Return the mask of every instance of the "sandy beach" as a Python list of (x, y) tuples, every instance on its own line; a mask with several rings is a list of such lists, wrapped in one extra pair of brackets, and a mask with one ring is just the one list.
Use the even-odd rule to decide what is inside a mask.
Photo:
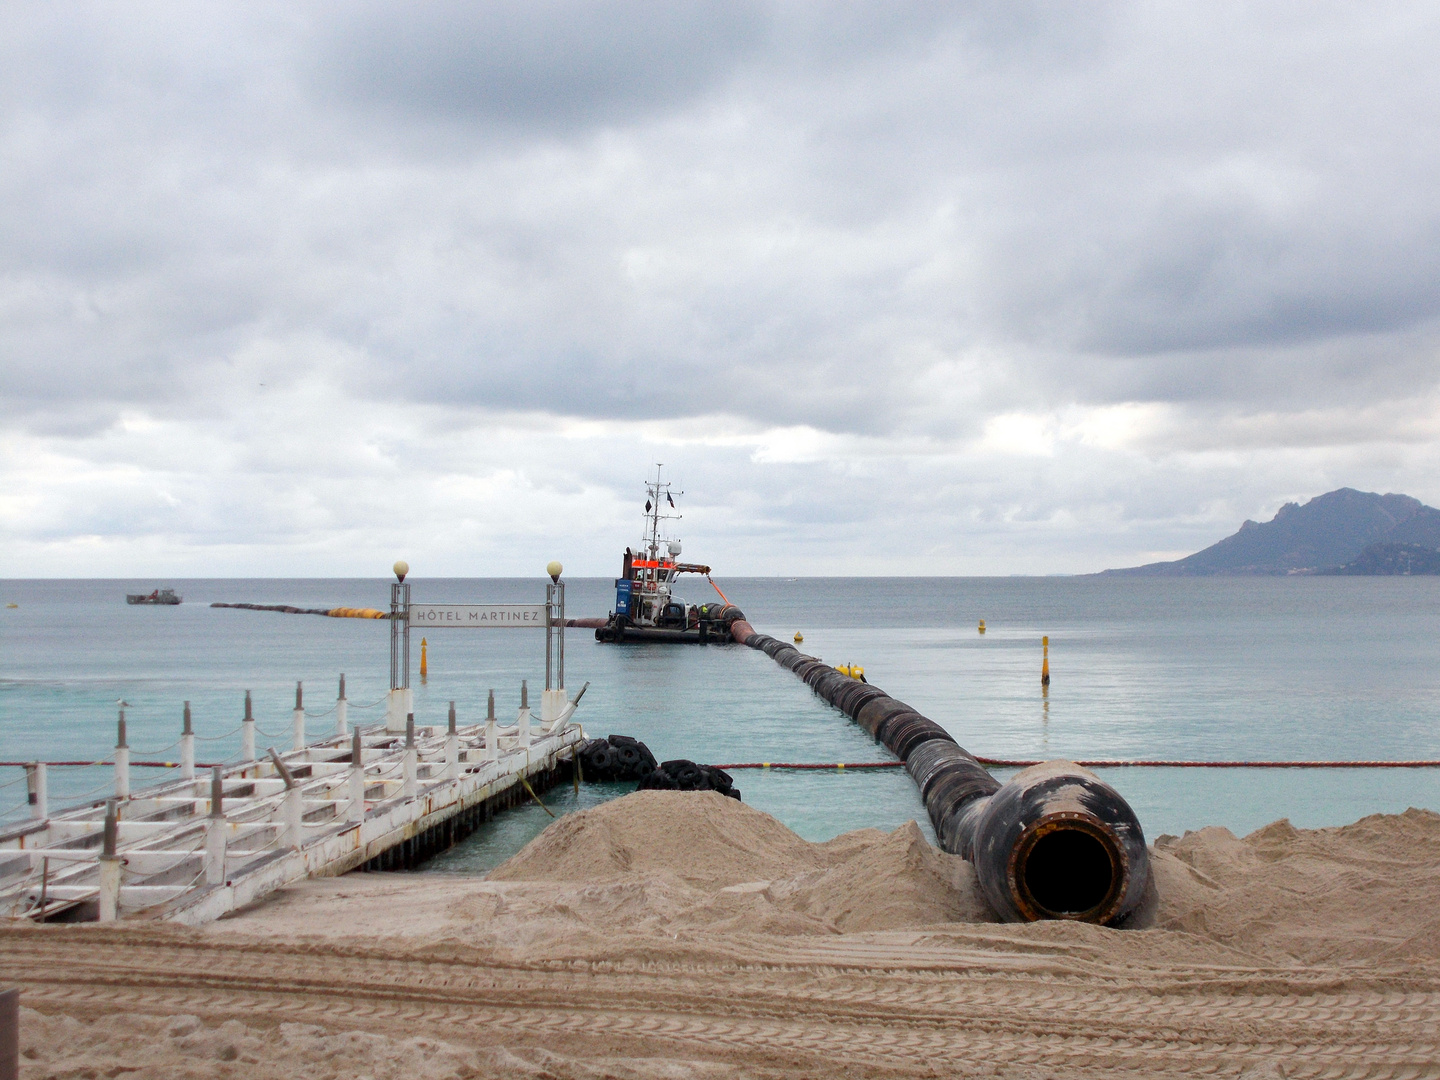
[(22, 1077), (274, 1077), (278, 1078), (960, 1076), (1440, 1076), (1440, 814), (1373, 815), (1347, 827), (1305, 832), (1280, 821), (1241, 839), (1214, 828), (1153, 841), (1157, 901), (1137, 929), (1115, 930), (1071, 923), (995, 924), (976, 894), (969, 864), (931, 848), (916, 827), (849, 833), (821, 845), (804, 841), (767, 814), (712, 793), (642, 792), (562, 820), (488, 878), (376, 873), (309, 882), (198, 931), (152, 923), (7, 928), (0, 951), (0, 980), (23, 987)]

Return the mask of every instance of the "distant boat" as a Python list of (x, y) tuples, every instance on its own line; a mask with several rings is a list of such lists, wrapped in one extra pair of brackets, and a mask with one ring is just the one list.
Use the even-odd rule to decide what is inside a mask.
[(179, 605), (183, 598), (176, 595), (172, 588), (156, 589), (151, 594), (126, 594), (127, 603), (131, 605)]

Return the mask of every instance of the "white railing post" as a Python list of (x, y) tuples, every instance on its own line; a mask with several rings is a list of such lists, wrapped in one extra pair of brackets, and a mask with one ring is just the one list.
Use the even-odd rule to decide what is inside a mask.
[(306, 744), (305, 719), (305, 714), (303, 706), (303, 686), (302, 682), (297, 682), (295, 708), (293, 714), (293, 749), (297, 751), (303, 750)]
[(44, 762), (36, 761), (26, 766), (27, 778), (27, 791), (30, 814), (33, 819), (42, 820), (48, 818), (48, 789), (47, 766)]
[(122, 707), (119, 711), (117, 743), (114, 754), (115, 786), (115, 796), (119, 799), (129, 798), (130, 786), (129, 779), (130, 753), (126, 736), (126, 723), (124, 710)]
[(227, 840), (227, 825), (223, 807), (223, 785), (222, 770), (218, 765), (212, 769), (211, 786), (210, 813), (206, 823), (205, 876), (207, 884), (214, 886), (224, 884)]
[(280, 839), (281, 846), (288, 846), (297, 851), (303, 846), (303, 798), (301, 788), (284, 762), (272, 747), (268, 752), (278, 774), (285, 784), (285, 794), (282, 800), (281, 813), (283, 829)]
[(335, 735), (343, 736), (348, 733), (348, 704), (345, 687), (345, 676), (342, 672), (339, 679), (339, 690), (336, 705), (336, 718)]
[(193, 779), (195, 767), (195, 739), (193, 731), (190, 702), (186, 700), (184, 704), (183, 719), (183, 726), (181, 740), (181, 776), (185, 779)]
[(361, 734), (357, 728), (352, 737), (352, 749), (351, 768), (349, 774), (349, 804), (347, 810), (347, 820), (354, 822), (363, 822), (365, 811), (365, 775)]
[(241, 731), (241, 761), (246, 763), (255, 762), (255, 721), (253, 715), (251, 693), (248, 689), (245, 694), (244, 716), (242, 720)]
[(99, 871), (100, 877), (98, 922), (114, 921), (118, 915), (121, 874), (121, 863), (117, 853), (118, 841), (118, 822), (116, 799), (107, 802), (103, 833), (102, 850), (99, 860)]
[(445, 778), (452, 780), (459, 775), (459, 739), (455, 704), (452, 700), (449, 704), (448, 727), (445, 745)]
[(415, 727), (413, 713), (407, 717), (406, 728), (406, 739), (403, 757), (403, 794), (406, 799), (414, 799), (418, 792), (418, 756), (415, 741)]
[(498, 761), (498, 731), (495, 710), (495, 695), (493, 689), (489, 691), (485, 732), (485, 761)]

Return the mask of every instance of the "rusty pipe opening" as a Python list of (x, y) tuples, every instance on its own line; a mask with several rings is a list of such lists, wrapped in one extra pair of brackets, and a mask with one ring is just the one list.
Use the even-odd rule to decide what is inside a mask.
[(1104, 923), (1114, 917), (1124, 892), (1127, 862), (1124, 849), (1112, 831), (1098, 820), (1063, 815), (1042, 820), (1027, 830), (1013, 850), (1009, 877), (1013, 894), (1020, 911), (1029, 919), (1064, 919)]

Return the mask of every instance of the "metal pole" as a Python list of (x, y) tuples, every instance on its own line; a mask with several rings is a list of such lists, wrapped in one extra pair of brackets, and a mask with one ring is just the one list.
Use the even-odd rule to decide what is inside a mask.
[(544, 689), (548, 692), (553, 688), (552, 667), (555, 616), (554, 601), (555, 586), (553, 582), (546, 586), (545, 662), (545, 682)]
[(454, 780), (459, 773), (459, 740), (455, 702), (449, 702), (448, 727), (445, 745), (446, 778)]
[(27, 776), (27, 792), (31, 818), (41, 820), (48, 818), (48, 783), (46, 763), (37, 761), (26, 766)]
[(418, 792), (417, 766), (418, 762), (418, 756), (415, 740), (415, 725), (413, 713), (407, 716), (406, 727), (406, 738), (403, 756), (403, 794), (406, 799), (414, 799)]
[(214, 886), (223, 884), (225, 877), (225, 862), (227, 841), (225, 816), (223, 806), (223, 779), (221, 766), (216, 766), (212, 768), (211, 785), (210, 813), (206, 823), (205, 873), (207, 884)]
[(357, 728), (352, 737), (351, 769), (349, 777), (350, 795), (347, 813), (347, 820), (354, 822), (364, 821), (365, 786), (363, 752), (363, 746), (360, 733)]
[(19, 1015), (20, 989), (11, 988), (0, 992), (0, 1080), (19, 1080), (19, 1056), (20, 1052)]
[(297, 751), (303, 750), (306, 744), (305, 721), (305, 714), (303, 706), (303, 683), (297, 681), (295, 709), (293, 715), (293, 749)]
[(255, 761), (255, 723), (253, 715), (251, 693), (248, 689), (245, 693), (244, 715), (241, 726), (242, 732), (241, 761), (248, 763)]
[(558, 601), (558, 636), (557, 641), (558, 663), (558, 678), (557, 689), (563, 692), (565, 687), (564, 658), (565, 618), (565, 585), (563, 581), (557, 583)]
[(126, 723), (124, 710), (122, 707), (119, 711), (117, 743), (115, 749), (115, 797), (122, 799), (129, 798), (129, 749), (126, 736)]
[(347, 735), (348, 725), (348, 703), (345, 688), (345, 675), (341, 673), (339, 679), (339, 690), (336, 705), (336, 723), (335, 734), (341, 736)]
[(498, 737), (497, 722), (495, 710), (495, 694), (492, 688), (488, 695), (487, 713), (485, 733), (485, 760), (490, 761), (498, 760)]

